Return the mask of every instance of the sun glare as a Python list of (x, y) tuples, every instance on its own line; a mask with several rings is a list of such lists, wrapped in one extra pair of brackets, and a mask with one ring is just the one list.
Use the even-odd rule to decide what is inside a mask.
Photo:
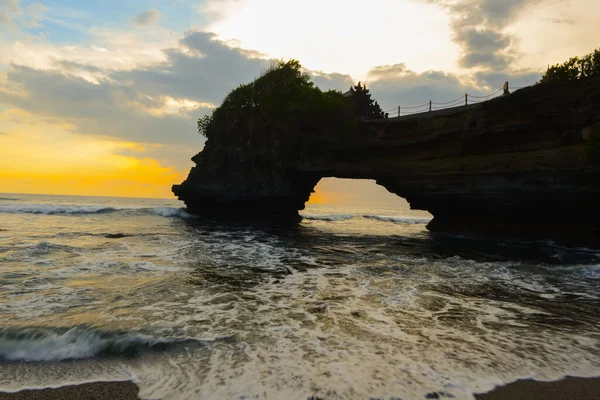
[(405, 62), (412, 70), (421, 71), (432, 69), (450, 71), (455, 68), (456, 46), (452, 43), (448, 15), (445, 10), (434, 5), (406, 0), (389, 1), (375, 0), (368, 2), (353, 0), (307, 0), (300, 2), (273, 0), (245, 0), (241, 2), (226, 2), (224, 17), (209, 28), (225, 39), (235, 39), (245, 48), (256, 50), (276, 58), (295, 58), (301, 60), (305, 67), (315, 70), (350, 73), (355, 78), (364, 77), (373, 66)]

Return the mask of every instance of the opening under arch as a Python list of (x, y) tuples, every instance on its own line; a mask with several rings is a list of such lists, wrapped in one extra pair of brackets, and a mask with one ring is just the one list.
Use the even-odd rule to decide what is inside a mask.
[(302, 216), (309, 219), (321, 219), (329, 221), (341, 221), (352, 218), (353, 215), (365, 216), (388, 221), (405, 222), (415, 224), (426, 224), (433, 218), (427, 211), (411, 210), (408, 202), (403, 198), (389, 191), (384, 187), (377, 184), (375, 180), (358, 179), (322, 178), (316, 186), (306, 206), (305, 210), (301, 212)]
[(378, 207), (408, 209), (410, 207), (406, 200), (390, 192), (385, 188), (377, 184), (374, 180), (358, 179), (322, 178), (318, 183), (310, 197), (307, 205), (338, 205), (361, 206), (374, 206)]

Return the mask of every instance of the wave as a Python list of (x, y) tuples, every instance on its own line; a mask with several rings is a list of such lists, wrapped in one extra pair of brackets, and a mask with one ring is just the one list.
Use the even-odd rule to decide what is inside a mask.
[(153, 209), (153, 212), (158, 215), (166, 217), (192, 218), (195, 217), (187, 212), (182, 208), (162, 207), (161, 208), (157, 208)]
[(384, 222), (389, 222), (407, 224), (428, 224), (432, 219), (419, 218), (401, 217), (392, 216), (370, 215), (363, 215), (363, 218), (376, 220)]
[(118, 209), (112, 207), (97, 205), (66, 205), (44, 204), (16, 204), (18, 205), (10, 204), (11, 205), (0, 204), (0, 213), (8, 213), (17, 214), (21, 213), (30, 214), (43, 214), (47, 215), (62, 214), (81, 214), (108, 213), (118, 211)]
[(168, 207), (146, 208), (122, 208), (110, 206), (98, 205), (69, 205), (47, 204), (0, 204), (0, 213), (19, 214), (63, 215), (107, 214), (119, 212), (128, 213), (136, 215), (144, 214), (155, 215), (172, 218), (191, 218), (194, 217), (182, 208)]
[(332, 222), (339, 221), (349, 220), (354, 218), (354, 215), (346, 214), (304, 214), (306, 215), (302, 215), (302, 218), (309, 220), (330, 221)]
[(328, 221), (333, 222), (344, 221), (362, 217), (362, 218), (380, 221), (383, 222), (389, 222), (401, 224), (428, 224), (432, 219), (420, 218), (416, 218), (397, 216), (369, 215), (361, 215), (363, 216), (348, 214), (307, 214), (302, 217), (307, 220)]
[[(181, 218), (185, 219), (194, 218), (194, 215), (190, 214), (183, 208), (171, 207), (139, 208), (131, 207), (121, 208), (112, 206), (100, 205), (70, 205), (48, 204), (0, 204), (0, 213), (27, 214), (58, 215), (112, 214), (113, 213), (123, 213), (127, 215), (156, 215), (168, 218)], [(395, 216), (371, 215), (362, 215), (363, 218), (387, 222), (407, 224), (425, 224), (429, 223), (430, 219)], [(303, 214), (302, 218), (308, 220), (338, 222), (350, 220), (361, 217), (360, 215), (348, 214), (337, 214)]]
[(58, 328), (34, 328), (10, 328), (0, 329), (0, 361), (18, 361), (41, 362), (75, 360), (103, 357), (134, 357), (145, 352), (162, 352), (184, 347), (204, 347), (209, 342), (191, 338), (176, 338), (157, 337), (139, 332), (133, 332), (105, 331), (88, 327)]

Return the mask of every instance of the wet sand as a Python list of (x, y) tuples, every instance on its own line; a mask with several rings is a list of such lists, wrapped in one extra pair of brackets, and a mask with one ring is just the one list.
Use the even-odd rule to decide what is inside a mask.
[(596, 400), (600, 399), (600, 378), (567, 378), (563, 380), (554, 382), (539, 382), (531, 380), (522, 380), (496, 389), (489, 393), (475, 395), (477, 400)]
[(0, 400), (139, 400), (138, 394), (140, 389), (132, 382), (98, 382), (92, 383), (61, 387), (54, 389), (30, 390), (26, 390), (14, 393), (0, 393)]

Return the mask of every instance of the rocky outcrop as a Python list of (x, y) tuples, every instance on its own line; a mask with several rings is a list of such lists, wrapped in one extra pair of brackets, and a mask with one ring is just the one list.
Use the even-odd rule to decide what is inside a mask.
[(458, 233), (562, 239), (578, 244), (600, 246), (600, 165), (586, 158), (586, 150), (591, 138), (600, 137), (600, 78), (592, 78), (574, 82), (538, 85), (480, 104), (426, 114), (360, 123), (358, 129), (319, 137), (292, 137), (276, 136), (267, 124), (248, 121), (245, 131), (225, 132), (207, 142), (204, 150), (193, 158), (196, 164), (186, 181), (173, 187), (174, 193), (185, 202), (190, 212), (200, 214), (276, 216), (296, 217), (316, 184), (323, 177), (374, 179), (390, 191), (406, 199), (413, 209), (426, 210), (435, 216), (428, 229)]

